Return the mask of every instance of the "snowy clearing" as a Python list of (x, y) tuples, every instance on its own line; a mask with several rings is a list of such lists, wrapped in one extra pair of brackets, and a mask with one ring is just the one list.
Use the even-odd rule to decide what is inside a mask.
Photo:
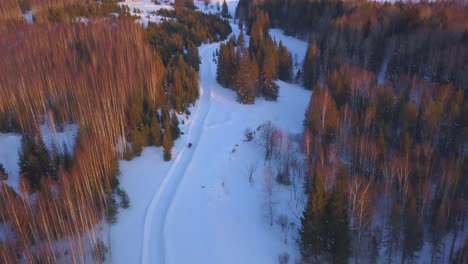
[[(120, 183), (130, 197), (132, 207), (119, 213), (118, 222), (111, 227), (111, 263), (276, 263), (279, 254), (286, 252), (295, 260), (300, 256), (295, 242), (304, 200), (302, 192), (295, 202), (290, 188), (273, 183), (274, 225), (270, 226), (268, 214), (265, 208), (265, 196), (263, 174), (264, 167), (263, 152), (257, 139), (244, 143), (244, 133), (247, 128), (255, 129), (269, 120), (286, 132), (296, 136), (302, 132), (302, 121), (311, 93), (296, 85), (278, 82), (281, 87), (279, 102), (269, 102), (259, 97), (254, 105), (237, 104), (235, 92), (222, 87), (216, 81), (216, 65), (213, 60), (213, 53), (220, 47), (218, 43), (202, 45), (199, 50), (202, 60), (200, 72), (201, 79), (200, 83), (201, 95), (195, 106), (190, 109), (192, 113), (180, 128), (186, 134), (176, 141), (171, 162), (163, 162), (161, 149), (146, 147), (141, 156), (129, 161), (122, 161)], [(280, 215), (287, 215), (287, 222), (295, 226), (287, 235), (276, 222)], [(278, 33), (286, 46), (298, 46), (296, 53), (305, 52), (307, 46), (305, 42), (289, 43), (289, 38)], [(251, 185), (246, 170), (251, 161), (255, 161), (256, 171)], [(194, 145), (187, 149), (189, 141)]]
[(162, 1), (161, 0), (159, 4), (155, 4), (152, 0), (126, 0), (123, 2), (117, 3), (121, 6), (128, 6), (130, 14), (141, 18), (137, 22), (147, 27), (149, 22), (155, 23), (159, 23), (163, 21), (164, 17), (156, 15), (157, 11), (161, 9), (173, 10), (174, 9), (173, 5), (173, 1)]

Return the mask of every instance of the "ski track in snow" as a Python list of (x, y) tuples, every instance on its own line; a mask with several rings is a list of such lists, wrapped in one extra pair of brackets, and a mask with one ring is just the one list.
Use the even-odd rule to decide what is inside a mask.
[[(192, 159), (193, 154), (197, 151), (197, 144), (204, 128), (206, 118), (210, 110), (211, 102), (211, 88), (209, 83), (205, 83), (200, 79), (200, 98), (197, 103), (196, 111), (193, 115), (191, 124), (187, 134), (188, 142), (195, 142), (191, 148), (184, 148), (177, 156), (167, 174), (164, 178), (158, 190), (154, 195), (146, 210), (143, 231), (143, 242), (141, 258), (141, 263), (145, 264), (154, 263), (165, 263), (165, 241), (164, 230), (167, 217), (167, 212), (176, 193), (178, 186), (185, 174), (186, 169), (189, 165)], [(216, 43), (203, 46), (200, 49), (200, 54), (202, 58), (201, 71), (211, 71), (212, 64), (209, 60), (212, 53), (220, 44)], [(156, 242), (151, 240), (156, 238)]]

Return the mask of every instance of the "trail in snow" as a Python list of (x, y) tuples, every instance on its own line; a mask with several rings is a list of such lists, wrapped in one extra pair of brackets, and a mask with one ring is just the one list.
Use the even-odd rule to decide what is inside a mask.
[[(154, 195), (149, 205), (146, 210), (143, 231), (143, 242), (141, 258), (141, 263), (165, 263), (165, 243), (164, 230), (167, 211), (176, 192), (180, 181), (184, 177), (186, 169), (190, 163), (193, 155), (197, 150), (197, 143), (203, 131), (205, 120), (210, 110), (210, 94), (211, 88), (209, 84), (204, 83), (202, 78), (200, 82), (200, 98), (197, 103), (196, 111), (193, 113), (191, 125), (186, 136), (189, 142), (193, 142), (193, 147), (183, 149), (177, 156), (167, 174), (164, 178), (158, 190)], [(211, 44), (200, 47), (200, 53), (202, 57), (201, 72), (211, 72), (211, 67), (210, 56), (218, 44)]]

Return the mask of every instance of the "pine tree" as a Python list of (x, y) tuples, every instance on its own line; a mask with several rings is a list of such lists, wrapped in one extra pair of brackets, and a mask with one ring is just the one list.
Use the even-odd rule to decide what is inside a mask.
[(68, 149), (67, 144), (64, 144), (63, 147), (63, 158), (62, 160), (63, 164), (63, 168), (68, 172), (70, 172), (73, 165), (73, 160), (71, 155)]
[(179, 126), (179, 121), (177, 116), (175, 112), (172, 112), (171, 117), (170, 124), (171, 128), (171, 132), (173, 140), (175, 140), (179, 138), (181, 132)]
[(436, 261), (437, 257), (440, 252), (440, 247), (441, 247), (440, 243), (446, 233), (446, 227), (447, 223), (445, 211), (446, 207), (444, 203), (440, 203), (435, 211), (435, 215), (431, 226), (431, 234), (432, 252), (432, 256), (431, 258), (433, 263)]
[(170, 120), (165, 119), (165, 128), (162, 145), (163, 147), (164, 156), (164, 160), (167, 161), (171, 160), (173, 143), (172, 133), (170, 124)]
[(261, 82), (263, 94), (266, 100), (272, 101), (276, 101), (279, 95), (279, 86), (272, 80), (265, 77), (265, 75), (263, 75), (263, 77), (261, 80)]
[(327, 194), (325, 188), (323, 176), (322, 176), (315, 172), (313, 189), (312, 193), (309, 197), (301, 222), (301, 226), (300, 234), (301, 238), (300, 243), (301, 249), (301, 253), (306, 263), (311, 258), (320, 256), (326, 248), (325, 243), (325, 211), (327, 200)]
[(152, 144), (156, 146), (161, 146), (162, 142), (162, 136), (161, 127), (157, 117), (153, 117), (150, 127), (150, 141), (149, 139), (150, 144)]
[(305, 87), (309, 89), (312, 89), (315, 85), (319, 79), (320, 75), (319, 49), (315, 43), (311, 43), (308, 48), (305, 59), (303, 65), (303, 82)]
[(416, 202), (414, 198), (411, 198), (407, 205), (405, 209), (404, 216), (404, 227), (403, 229), (404, 233), (403, 242), (403, 246), (402, 263), (408, 259), (414, 259), (414, 253), (418, 251), (422, 248), (423, 244), (423, 231), (422, 224), (418, 216), (416, 206)]
[[(30, 184), (24, 187), (31, 187), (33, 191), (38, 189), (40, 187), (41, 177), (47, 175), (43, 173), (50, 164), (50, 163), (46, 155), (47, 154), (46, 150), (39, 150), (38, 145), (42, 145), (44, 149), (43, 140), (41, 144), (36, 144), (33, 135), (25, 134), (22, 139), (22, 147), (20, 155), (19, 165), (20, 169), (20, 174), (28, 180), (24, 181)], [(44, 161), (44, 163), (41, 162)]]
[(278, 49), (279, 64), (278, 75), (280, 80), (287, 82), (291, 81), (292, 71), (292, 57), (290, 53), (287, 48), (283, 45), (281, 41), (280, 41)]
[(267, 41), (266, 43), (271, 43), (265, 45), (265, 52), (263, 58), (262, 69), (260, 79), (260, 88), (262, 93), (266, 100), (276, 101), (279, 95), (279, 86), (273, 81), (277, 78), (278, 62), (277, 52), (272, 40), (271, 42)]
[(136, 131), (135, 130), (133, 141), (133, 152), (135, 156), (139, 156), (141, 153), (144, 147), (148, 145), (148, 141), (150, 128), (149, 127), (145, 125), (143, 128)]
[(249, 54), (244, 54), (242, 57), (240, 67), (238, 72), (236, 76), (237, 101), (243, 104), (252, 104), (254, 103), (257, 92), (258, 67), (254, 59), (250, 59)]
[(333, 263), (339, 264), (342, 263), (348, 263), (348, 260), (351, 254), (351, 240), (349, 226), (348, 203), (348, 197), (347, 193), (348, 183), (348, 177), (345, 166), (341, 164), (337, 174), (336, 185), (330, 196), (327, 203), (325, 220), (327, 233), (326, 237), (327, 243), (327, 249), (331, 255)]
[(230, 18), (230, 16), (227, 4), (225, 0), (224, 0), (222, 6), (222, 10), (221, 15), (225, 18)]
[(237, 63), (239, 63), (238, 56), (236, 56), (234, 45), (230, 40), (227, 44), (221, 44), (220, 49), (220, 53), (218, 61), (217, 70), (217, 81), (223, 86), (227, 88), (232, 88), (234, 84), (234, 77), (237, 72)]
[(35, 153), (37, 157), (39, 163), (41, 167), (41, 172), (43, 176), (51, 176), (53, 168), (53, 166), (51, 156), (44, 142), (41, 134), (39, 133), (37, 137), (37, 142), (35, 148)]

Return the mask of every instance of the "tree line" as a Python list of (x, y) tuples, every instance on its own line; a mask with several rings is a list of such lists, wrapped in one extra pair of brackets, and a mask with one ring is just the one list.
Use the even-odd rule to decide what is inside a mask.
[(268, 31), (270, 24), (269, 18), (267, 13), (261, 10), (257, 10), (250, 16), (255, 18), (250, 29), (246, 29), (250, 36), (248, 47), (246, 45), (244, 31), (241, 25), (241, 32), (237, 39), (233, 35), (226, 44), (221, 44), (218, 54), (217, 71), (217, 80), (222, 86), (233, 89), (237, 92), (237, 101), (243, 104), (253, 104), (257, 96), (261, 95), (267, 100), (276, 101), (279, 95), (279, 87), (274, 81), (278, 79), (285, 81), (291, 81), (292, 75), (292, 58), (290, 53), (282, 43), (277, 44), (270, 36)]
[[(432, 263), (464, 263), (468, 260), (465, 222), (467, 214), (468, 164), (466, 151), (468, 125), (467, 76), (464, 72), (467, 60), (468, 12), (466, 4), (455, 2), (392, 4), (331, 1), (296, 1), (240, 1), (236, 14), (243, 23), (250, 27), (253, 20), (248, 16), (253, 9), (260, 8), (269, 14), (273, 26), (281, 27), (288, 34), (308, 39), (310, 43), (299, 75), (305, 87), (314, 91), (305, 117), (304, 148), (306, 155), (307, 173), (305, 189), (309, 196), (302, 220), (300, 247), (304, 263), (347, 263), (351, 261), (370, 263), (410, 263), (423, 259)], [(421, 256), (425, 244), (430, 246), (429, 256)]]
[[(33, 25), (0, 23), (0, 56), (2, 60), (0, 78), (0, 88), (2, 95), (0, 102), (0, 132), (20, 132), (23, 136), (20, 158), (20, 194), (16, 192), (2, 181), (9, 175), (0, 170), (0, 220), (12, 235), (0, 243), (0, 259), (6, 263), (14, 263), (21, 260), (27, 263), (36, 262), (53, 263), (65, 258), (73, 262), (85, 262), (86, 239), (95, 244), (99, 257), (96, 261), (101, 262), (105, 250), (95, 231), (95, 226), (104, 218), (110, 223), (115, 223), (118, 210), (129, 206), (128, 196), (119, 186), (118, 158), (130, 158), (141, 153), (142, 147), (149, 145), (163, 146), (165, 161), (170, 159), (173, 142), (180, 134), (176, 112), (188, 112), (187, 108), (197, 99), (198, 64), (199, 60), (196, 46), (203, 42), (220, 40), (230, 34), (230, 25), (213, 16), (186, 10), (173, 15), (178, 19), (157, 25), (151, 25), (146, 29), (127, 19), (113, 18), (102, 19), (87, 25), (57, 21), (38, 21)], [(76, 149), (62, 152), (46, 148), (38, 126), (47, 118), (57, 124), (75, 123), (78, 127)], [(59, 239), (63, 241), (63, 248), (58, 248), (54, 242)], [(119, 152), (116, 146), (124, 146)], [(191, 27), (197, 28), (192, 33)]]
[[(415, 75), (419, 78), (442, 83), (453, 83), (458, 87), (468, 90), (468, 78), (464, 71), (467, 67), (468, 45), (468, 6), (464, 2), (400, 3), (393, 4), (373, 2), (335, 1), (319, 1), (295, 0), (293, 1), (267, 1), (255, 2), (245, 1), (238, 9), (242, 10), (260, 7), (270, 15), (273, 26), (283, 28), (286, 33), (303, 38), (317, 45), (320, 55), (320, 72), (324, 74), (329, 73), (338, 68), (343, 64), (357, 64), (364, 69), (377, 73), (382, 73), (382, 81), (397, 81), (402, 74)], [(245, 12), (239, 11), (239, 16)]]
[(468, 120), (466, 116), (468, 106), (463, 89), (450, 84), (440, 84), (401, 76), (396, 87), (391, 84), (379, 85), (375, 74), (355, 66), (344, 65), (326, 76), (323, 88), (318, 81), (306, 113), (304, 147), (307, 155), (308, 175), (305, 188), (309, 195), (309, 200), (302, 219), (301, 248), (304, 259), (311, 262), (322, 261), (337, 263), (347, 263), (351, 257), (357, 262), (396, 261), (407, 263), (418, 259), (418, 253), (426, 242), (431, 243), (431, 263), (444, 262), (463, 263), (466, 259), (457, 259), (455, 242), (461, 237), (463, 242), (468, 204), (466, 193), (468, 186), (468, 173), (466, 149)]

